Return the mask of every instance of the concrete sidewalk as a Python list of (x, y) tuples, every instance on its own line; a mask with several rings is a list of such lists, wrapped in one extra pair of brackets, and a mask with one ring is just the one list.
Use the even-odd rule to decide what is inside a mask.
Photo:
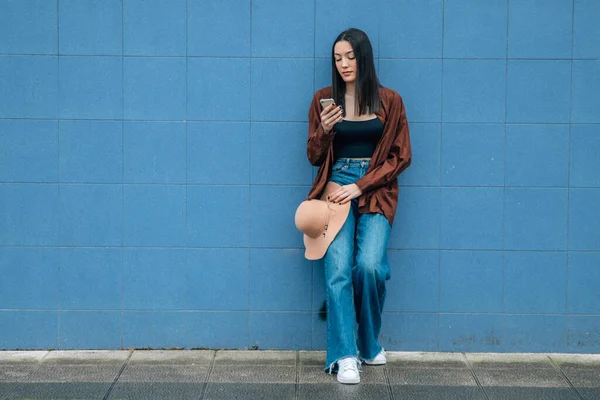
[(325, 352), (303, 351), (138, 351), (0, 351), (0, 399), (303, 399), (404, 399), (528, 399), (600, 399), (600, 355), (536, 354), (422, 353), (388, 352), (388, 364), (384, 367), (363, 367), (360, 384), (352, 386), (338, 384), (334, 376), (323, 372)]

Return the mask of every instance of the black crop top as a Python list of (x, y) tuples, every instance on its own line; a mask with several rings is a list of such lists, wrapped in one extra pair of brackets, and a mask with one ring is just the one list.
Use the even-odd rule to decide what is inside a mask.
[(353, 121), (343, 120), (335, 125), (335, 130), (336, 134), (333, 142), (333, 146), (335, 158), (368, 158), (372, 157), (376, 146), (382, 135), (384, 126), (377, 117), (369, 120)]

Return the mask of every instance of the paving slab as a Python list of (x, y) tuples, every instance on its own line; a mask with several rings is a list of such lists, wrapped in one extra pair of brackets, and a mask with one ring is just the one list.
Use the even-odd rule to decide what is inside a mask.
[(176, 382), (201, 383), (205, 382), (209, 369), (209, 367), (193, 365), (128, 365), (123, 371), (119, 378), (119, 382)]
[(326, 351), (299, 351), (299, 364), (302, 365), (321, 366), (324, 370), (326, 363)]
[(249, 383), (218, 383), (212, 382), (208, 384), (203, 400), (271, 400), (275, 399), (280, 400), (291, 400), (295, 399), (295, 391), (296, 389), (294, 384), (271, 384)]
[(395, 399), (410, 400), (486, 400), (485, 395), (479, 387), (467, 386), (447, 386), (425, 385), (392, 385), (391, 388)]
[(304, 384), (299, 387), (298, 392), (298, 399), (309, 400), (330, 400), (334, 399), (355, 400), (382, 400), (391, 399), (390, 391), (387, 385), (369, 384), (364, 384), (361, 379), (361, 383), (357, 385), (343, 385), (336, 382), (327, 384)]
[(45, 383), (32, 383), (20, 384), (10, 396), (9, 399), (34, 399), (38, 400), (61, 399), (102, 399), (110, 388), (111, 383), (107, 382), (103, 383), (99, 382), (89, 383), (79, 382), (75, 383), (67, 382), (62, 383), (50, 382)]
[(18, 385), (18, 383), (12, 382), (0, 382), (0, 399), (3, 399), (11, 393)]
[(33, 372), (40, 365), (36, 364), (9, 364), (1, 365), (0, 363), (0, 384), (7, 382), (19, 382), (23, 380)]
[(600, 399), (600, 388), (597, 387), (593, 388), (589, 388), (585, 387), (587, 388), (577, 388), (578, 393), (586, 400), (596, 400)]
[(200, 398), (204, 384), (202, 383), (174, 382), (165, 383), (139, 382), (118, 382), (113, 388), (108, 399), (147, 400), (196, 400)]
[(259, 365), (255, 366), (215, 365), (209, 378), (210, 382), (250, 383), (296, 383), (296, 367), (282, 366), (263, 366)]
[(279, 365), (296, 366), (296, 351), (272, 351), (266, 350), (262, 351), (226, 350), (220, 350), (216, 352), (215, 361), (215, 365)]
[(50, 351), (0, 351), (0, 364), (25, 363), (39, 363)]
[[(324, 371), (323, 367), (305, 366), (300, 367), (299, 382), (302, 384), (307, 383), (326, 384), (337, 383), (336, 374), (329, 374)], [(363, 366), (360, 375), (361, 379), (361, 383), (370, 384), (387, 384), (387, 379), (385, 373), (385, 367), (367, 367)]]
[(564, 366), (591, 367), (595, 367), (600, 368), (600, 354), (560, 354), (549, 354), (549, 357), (558, 365), (562, 368)]
[(130, 351), (91, 350), (84, 350), (80, 351), (50, 351), (44, 359), (43, 362), (48, 364), (59, 365), (85, 365), (114, 364), (118, 364), (122, 365), (127, 359), (131, 353)]
[(391, 385), (421, 385), (428, 386), (433, 384), (451, 387), (454, 386), (478, 386), (470, 370), (460, 369), (418, 368), (419, 369), (405, 368), (388, 368), (388, 372), (389, 380)]
[(137, 350), (133, 352), (128, 364), (136, 365), (134, 364), (171, 365), (203, 365), (209, 367), (215, 356), (216, 351), (208, 350), (179, 350), (175, 351), (151, 350)]
[(27, 378), (27, 382), (31, 383), (50, 382), (113, 382), (121, 368), (119, 365), (100, 365), (43, 365), (37, 369)]
[(587, 367), (583, 366), (582, 367), (576, 366), (563, 366), (561, 369), (562, 372), (569, 380), (575, 387), (600, 387), (600, 369)]
[(525, 370), (509, 368), (501, 369), (483, 369), (475, 371), (477, 377), (482, 386), (507, 387), (524, 387), (528, 388), (541, 387), (569, 387), (569, 383), (564, 378), (559, 371), (542, 368), (540, 369), (532, 368)]
[(574, 390), (570, 388), (542, 387), (486, 387), (484, 388), (489, 400), (513, 400), (517, 399), (530, 400), (578, 400), (579, 398)]
[(465, 357), (462, 353), (442, 353), (420, 352), (387, 352), (387, 363), (389, 367), (418, 368), (463, 368), (468, 369), (469, 367)]
[(538, 368), (555, 369), (547, 355), (543, 354), (525, 353), (512, 354), (492, 353), (464, 353), (467, 359), (474, 369), (512, 368)]

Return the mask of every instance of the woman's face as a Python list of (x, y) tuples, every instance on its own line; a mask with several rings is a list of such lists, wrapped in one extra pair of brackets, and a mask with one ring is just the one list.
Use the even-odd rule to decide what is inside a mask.
[(350, 83), (356, 81), (357, 71), (357, 64), (355, 55), (351, 45), (348, 41), (338, 41), (334, 47), (334, 55), (336, 66), (338, 72), (346, 83)]

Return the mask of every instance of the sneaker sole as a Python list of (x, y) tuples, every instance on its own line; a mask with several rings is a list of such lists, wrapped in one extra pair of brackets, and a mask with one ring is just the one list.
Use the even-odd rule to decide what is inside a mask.
[(337, 381), (343, 384), (356, 384), (360, 383), (360, 377), (359, 377), (355, 379), (340, 379), (338, 376)]
[(369, 362), (365, 360), (365, 364), (373, 366), (385, 365), (387, 361), (371, 362)]

